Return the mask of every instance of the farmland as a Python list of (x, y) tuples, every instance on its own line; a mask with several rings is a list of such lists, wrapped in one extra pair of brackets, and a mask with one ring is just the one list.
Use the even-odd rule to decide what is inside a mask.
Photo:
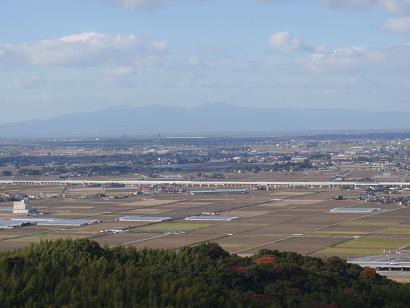
[[(157, 195), (149, 197), (137, 196), (123, 200), (83, 200), (67, 198), (63, 200), (33, 200), (33, 207), (51, 217), (60, 218), (93, 218), (101, 223), (76, 227), (40, 226), (30, 226), (0, 231), (0, 249), (5, 250), (23, 247), (44, 239), (71, 238), (92, 238), (104, 245), (112, 246), (121, 245), (128, 245), (140, 248), (146, 247), (175, 248), (207, 241), (217, 242), (229, 252), (244, 255), (251, 255), (262, 249), (273, 249), (293, 251), (309, 255), (320, 256), (338, 255), (347, 258), (369, 254), (379, 253), (384, 250), (406, 249), (410, 244), (410, 208), (399, 205), (382, 205), (383, 211), (369, 214), (357, 213), (340, 214), (328, 212), (335, 207), (369, 206), (363, 201), (334, 201), (333, 197), (347, 192), (336, 190), (298, 190), (284, 189), (272, 191), (253, 191), (248, 194), (239, 196), (229, 195), (216, 197), (183, 195)], [(232, 222), (209, 221), (184, 221), (185, 216), (198, 215), (204, 212), (212, 212), (220, 215), (239, 217)], [(172, 217), (172, 221), (159, 223), (147, 222), (118, 222), (118, 218), (128, 215), (149, 215)], [(0, 214), (4, 220), (12, 215), (3, 210)], [(112, 229), (124, 230), (124, 232), (112, 233)], [(1, 203), (2, 208), (12, 205), (8, 203)], [(49, 187), (49, 191), (55, 191), (56, 187)]]
[[(32, 224), (0, 231), (0, 250), (6, 251), (26, 247), (41, 240), (65, 238), (70, 239), (88, 238), (108, 247), (122, 246), (142, 248), (163, 248), (176, 249), (205, 242), (216, 242), (228, 252), (244, 256), (253, 255), (264, 249), (296, 252), (317, 257), (338, 256), (347, 259), (374, 254), (399, 251), (410, 252), (410, 208), (406, 203), (410, 198), (410, 192), (402, 187), (370, 187), (374, 181), (409, 181), (407, 141), (390, 137), (355, 136), (351, 141), (344, 136), (328, 138), (317, 136), (308, 140), (302, 138), (250, 139), (184, 139), (160, 141), (156, 140), (44, 141), (35, 146), (9, 142), (0, 143), (0, 165), (4, 179), (21, 180), (18, 184), (5, 184), (0, 186), (0, 219), (6, 222), (22, 215), (12, 214), (13, 200), (29, 199), (38, 219), (81, 219), (94, 220), (99, 223), (78, 226), (62, 225), (49, 226)], [(255, 182), (259, 181), (332, 182), (371, 183), (367, 186), (312, 187), (308, 185), (298, 187), (286, 186), (273, 187), (241, 186), (241, 182)], [(226, 193), (192, 194), (193, 187), (171, 184), (174, 180), (194, 181), (199, 184), (226, 181), (233, 183)], [(144, 221), (118, 221), (123, 216), (140, 216), (171, 217), (169, 221), (162, 222)], [(25, 181), (44, 180), (73, 179), (80, 180), (75, 184), (28, 185)], [(169, 184), (129, 185), (114, 183), (121, 180), (168, 180)], [(185, 221), (186, 216), (234, 217), (232, 221), (203, 220), (197, 221)], [(336, 208), (374, 208), (375, 212), (329, 212)], [(106, 184), (84, 184), (81, 180), (105, 180)], [(243, 188), (242, 194), (229, 193), (230, 189)], [(396, 150), (386, 161), (386, 151)], [(213, 189), (203, 185), (200, 190)]]

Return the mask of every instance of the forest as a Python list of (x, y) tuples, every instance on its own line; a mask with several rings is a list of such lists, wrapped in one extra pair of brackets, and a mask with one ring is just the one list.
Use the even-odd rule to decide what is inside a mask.
[(129, 247), (102, 248), (98, 243), (88, 240), (58, 240), (54, 241), (43, 241), (21, 250), (0, 253), (0, 307), (307, 307), (335, 308), (340, 307), (407, 307), (410, 300), (410, 285), (396, 283), (377, 274), (374, 270), (350, 264), (336, 257), (324, 260), (300, 255), (295, 253), (263, 250), (253, 257), (241, 257), (229, 254), (216, 244), (207, 243), (175, 250), (147, 249), (139, 250)]

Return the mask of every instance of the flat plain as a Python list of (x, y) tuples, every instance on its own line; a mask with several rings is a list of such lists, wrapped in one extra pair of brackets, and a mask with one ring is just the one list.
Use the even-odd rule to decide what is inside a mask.
[[(133, 246), (139, 249), (148, 248), (176, 248), (210, 241), (218, 243), (229, 252), (241, 255), (251, 255), (262, 249), (273, 249), (291, 251), (314, 256), (323, 257), (336, 255), (348, 259), (360, 256), (398, 250), (406, 251), (410, 245), (410, 209), (397, 204), (384, 204), (369, 203), (359, 200), (333, 200), (336, 195), (357, 195), (364, 191), (344, 191), (336, 189), (279, 189), (267, 191), (254, 190), (244, 195), (231, 195), (193, 196), (187, 192), (180, 194), (159, 194), (130, 196), (125, 199), (97, 200), (83, 200), (77, 197), (88, 188), (76, 187), (69, 190), (65, 199), (34, 200), (33, 205), (38, 211), (46, 213), (45, 217), (62, 218), (86, 218), (98, 220), (100, 223), (76, 227), (42, 226), (28, 226), (17, 228), (0, 230), (0, 250), (9, 250), (24, 247), (42, 240), (64, 238), (89, 238), (108, 246)], [(130, 215), (170, 216), (173, 220), (161, 223), (145, 222), (119, 222), (118, 218)], [(13, 191), (27, 191), (40, 194), (60, 192), (62, 187), (42, 187), (6, 186), (1, 188), (2, 193)], [(205, 212), (225, 216), (233, 216), (239, 218), (230, 222), (212, 221), (185, 221), (184, 218), (193, 215), (199, 215)], [(329, 210), (336, 207), (379, 207), (384, 211), (373, 213), (330, 213)], [(13, 205), (9, 202), (2, 202), (1, 206), (0, 219), (9, 219), (17, 216), (5, 210)], [(320, 173), (317, 177), (323, 177)]]

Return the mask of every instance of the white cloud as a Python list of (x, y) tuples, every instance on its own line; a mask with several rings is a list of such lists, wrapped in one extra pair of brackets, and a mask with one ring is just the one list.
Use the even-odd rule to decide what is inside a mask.
[(379, 5), (383, 7), (388, 13), (399, 15), (405, 15), (410, 14), (410, 0), (379, 0)]
[(374, 7), (379, 8), (383, 10), (388, 14), (398, 16), (404, 16), (401, 18), (394, 18), (389, 20), (384, 23), (383, 28), (391, 31), (400, 33), (405, 34), (410, 34), (410, 27), (409, 23), (410, 15), (410, 0), (320, 0), (323, 4), (331, 7), (340, 8), (369, 8)]
[[(296, 38), (287, 32), (280, 32), (273, 35), (269, 39), (269, 44), (282, 51), (305, 51), (302, 53), (295, 53), (286, 59), (288, 69), (299, 67), (312, 71), (320, 72), (329, 71), (340, 71), (338, 72), (366, 69), (371, 65), (378, 65), (384, 62), (386, 58), (390, 56), (392, 51), (387, 51), (372, 49), (362, 46), (352, 46), (336, 48), (331, 48), (325, 45), (311, 46), (304, 44), (301, 38)], [(406, 49), (406, 52), (410, 51)]]
[(280, 32), (276, 33), (269, 37), (269, 44), (274, 48), (281, 51), (307, 51), (311, 49), (312, 48), (304, 44), (302, 40), (296, 37), (292, 36), (289, 32), (285, 31), (282, 32)]
[(132, 77), (137, 73), (137, 68), (132, 66), (120, 66), (108, 69), (102, 74), (98, 81), (98, 84), (104, 86), (127, 87), (132, 87), (136, 85)]
[(326, 45), (310, 46), (305, 44), (302, 39), (295, 37), (286, 31), (276, 33), (269, 37), (269, 45), (278, 50), (287, 52), (292, 51), (302, 51), (306, 54), (308, 54), (308, 58), (315, 60), (333, 59), (340, 58), (352, 58), (361, 57), (365, 55), (368, 51), (366, 47), (358, 46), (345, 47), (334, 49), (330, 48)]
[(385, 22), (384, 27), (386, 29), (396, 32), (404, 34), (410, 34), (410, 17), (404, 17), (400, 18), (397, 18), (391, 19)]
[(351, 47), (347, 47), (336, 49), (335, 49), (328, 54), (330, 54), (334, 56), (341, 57), (359, 57), (365, 55), (367, 52), (368, 51), (366, 47), (357, 46), (353, 46)]
[(156, 55), (159, 55), (168, 49), (165, 41), (146, 41), (134, 35), (113, 35), (90, 32), (83, 33), (66, 36), (55, 39), (48, 39), (26, 44), (0, 44), (0, 64), (15, 65), (22, 64), (45, 65), (76, 66), (92, 66), (110, 64), (130, 65), (138, 63), (143, 64), (144, 60)]
[(323, 52), (316, 50), (304, 58), (299, 60), (304, 66), (310, 70), (319, 72), (330, 71), (338, 72), (355, 71), (366, 70), (370, 63), (377, 65), (385, 58), (382, 52), (375, 50), (370, 50), (365, 47), (351, 46), (353, 47), (346, 47), (330, 50)]
[(410, 0), (321, 0), (322, 3), (329, 6), (339, 8), (361, 8), (378, 7), (390, 14), (401, 15), (406, 15), (410, 13)]

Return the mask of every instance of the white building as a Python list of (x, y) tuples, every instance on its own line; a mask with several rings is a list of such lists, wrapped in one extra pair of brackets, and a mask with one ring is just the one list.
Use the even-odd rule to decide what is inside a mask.
[(33, 209), (30, 202), (27, 200), (23, 200), (15, 202), (14, 201), (13, 208), (13, 213), (16, 214), (26, 214), (26, 215), (34, 211), (33, 210)]

